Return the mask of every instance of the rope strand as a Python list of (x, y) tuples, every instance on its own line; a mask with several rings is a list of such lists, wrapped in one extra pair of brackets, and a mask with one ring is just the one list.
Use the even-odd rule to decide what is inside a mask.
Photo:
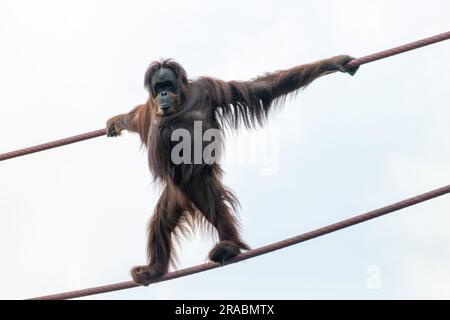
[[(434, 36), (413, 42), (397, 47), (355, 59), (347, 63), (348, 66), (357, 66), (385, 58), (408, 51), (432, 44), (442, 41), (450, 39), (450, 31), (448, 31)], [(107, 130), (103, 129), (100, 129), (94, 131), (63, 139), (50, 142), (43, 144), (22, 149), (2, 154), (0, 154), (0, 161), (1, 161), (41, 151), (65, 145), (72, 143), (105, 135)]]
[(42, 144), (29, 147), (2, 154), (0, 154), (0, 161), (2, 161), (13, 158), (50, 149), (77, 142), (105, 135), (107, 131), (104, 129), (97, 130), (81, 134), (65, 138), (49, 142)]
[[(450, 193), (450, 184), (443, 187), (421, 194), (387, 206), (323, 227), (300, 235), (255, 249), (247, 251), (227, 261), (224, 265), (228, 265), (249, 259), (291, 246), (312, 239), (367, 221), (431, 199)], [(59, 300), (77, 298), (97, 294), (104, 293), (138, 287), (139, 285), (131, 281), (117, 283), (84, 289), (33, 298), (31, 300)], [(188, 268), (167, 273), (156, 279), (151, 283), (156, 283), (187, 276), (206, 271), (220, 267), (219, 263), (210, 262)]]
[(450, 39), (450, 31), (426, 38), (403, 45), (366, 56), (352, 60), (346, 64), (349, 66), (359, 66), (364, 64), (382, 59), (422, 47)]

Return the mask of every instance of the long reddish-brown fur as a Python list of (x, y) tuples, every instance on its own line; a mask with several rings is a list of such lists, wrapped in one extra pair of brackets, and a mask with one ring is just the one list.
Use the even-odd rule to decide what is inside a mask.
[[(242, 249), (250, 249), (240, 238), (235, 212), (238, 205), (237, 197), (221, 183), (222, 171), (218, 163), (182, 164), (176, 165), (171, 160), (171, 151), (174, 145), (171, 135), (174, 130), (182, 128), (193, 134), (194, 121), (202, 121), (202, 129), (217, 129), (245, 127), (250, 128), (258, 124), (263, 124), (273, 106), (282, 103), (286, 95), (303, 88), (322, 75), (338, 70), (352, 73), (357, 70), (346, 70), (344, 66), (352, 58), (347, 56), (339, 56), (264, 75), (249, 81), (225, 81), (203, 76), (196, 80), (188, 80), (185, 70), (173, 60), (164, 60), (151, 63), (145, 75), (145, 86), (150, 92), (147, 103), (138, 106), (128, 113), (117, 116), (108, 121), (109, 125), (113, 124), (118, 132), (124, 129), (138, 133), (142, 142), (148, 149), (148, 159), (150, 170), (157, 181), (164, 187), (148, 229), (148, 266), (135, 268), (132, 273), (135, 280), (144, 284), (153, 276), (166, 272), (174, 256), (171, 238), (179, 232), (184, 231), (190, 222), (196, 224), (204, 219), (217, 229), (219, 238), (224, 248), (236, 254)], [(157, 106), (154, 101), (150, 82), (154, 74), (162, 68), (168, 68), (176, 74), (180, 93), (178, 102), (181, 107), (179, 111), (168, 116), (160, 117), (156, 115)], [(146, 277), (142, 278), (142, 273), (146, 273)], [(214, 253), (209, 257), (214, 259)]]

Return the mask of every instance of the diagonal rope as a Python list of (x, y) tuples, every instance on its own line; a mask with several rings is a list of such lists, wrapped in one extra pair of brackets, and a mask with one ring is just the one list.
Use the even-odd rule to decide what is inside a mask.
[[(271, 244), (252, 250), (247, 251), (231, 259), (224, 264), (227, 265), (239, 262), (275, 251), (346, 228), (387, 214), (443, 195), (450, 192), (450, 184), (443, 187), (415, 196), (393, 204), (326, 226), (294, 237)], [(76, 298), (91, 295), (138, 287), (139, 285), (131, 281), (117, 283), (67, 292), (33, 298), (33, 300), (56, 300)], [(220, 266), (218, 263), (211, 262), (176, 271), (167, 273), (156, 279), (151, 283), (156, 283), (187, 276), (198, 273), (217, 268)]]
[(432, 44), (446, 40), (450, 39), (450, 31), (426, 38), (403, 45), (393, 48), (376, 53), (372, 54), (359, 58), (353, 60), (347, 63), (347, 65), (352, 66), (357, 66), (389, 57), (412, 50)]
[[(448, 31), (434, 36), (413, 42), (397, 47), (359, 58), (350, 61), (347, 65), (350, 66), (357, 66), (385, 58), (408, 51), (442, 41), (450, 39), (450, 31)], [(106, 133), (105, 129), (101, 129), (62, 139), (39, 145), (1, 154), (0, 155), (0, 161), (1, 161), (41, 151), (77, 142), (105, 135)]]
[(2, 154), (0, 154), (0, 161), (1, 161), (17, 157), (50, 149), (77, 142), (105, 135), (107, 131), (104, 129), (101, 129), (93, 131), (73, 136), (61, 139), (30, 147), (25, 148)]

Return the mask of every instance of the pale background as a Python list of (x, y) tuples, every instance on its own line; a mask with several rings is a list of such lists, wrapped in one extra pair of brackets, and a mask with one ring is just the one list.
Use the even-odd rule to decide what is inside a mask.
[[(358, 57), (449, 30), (449, 1), (221, 1), (15, 1), (0, 0), (0, 153), (100, 128), (110, 116), (127, 111), (147, 98), (141, 82), (148, 63), (161, 57), (172, 57), (182, 63), (191, 77), (210, 75), (228, 80), (241, 79), (343, 53)], [(227, 164), (225, 181), (237, 194), (242, 204), (243, 237), (256, 248), (449, 183), (450, 179), (450, 91), (450, 41), (363, 66), (355, 77), (337, 73), (318, 80), (286, 105), (264, 128), (278, 134), (279, 143), (273, 143), (278, 169), (265, 175), (258, 164)], [(130, 267), (145, 262), (146, 225), (158, 196), (151, 182), (144, 151), (139, 151), (138, 136), (127, 134), (117, 139), (100, 138), (0, 163), (0, 298), (17, 299), (128, 280)], [(450, 211), (450, 197), (443, 197), (364, 224), (232, 266), (146, 287), (92, 297), (101, 299), (315, 299), (450, 298)], [(200, 236), (182, 243), (180, 268), (202, 263), (214, 240)], [(229, 139), (228, 147), (233, 148), (237, 140)]]

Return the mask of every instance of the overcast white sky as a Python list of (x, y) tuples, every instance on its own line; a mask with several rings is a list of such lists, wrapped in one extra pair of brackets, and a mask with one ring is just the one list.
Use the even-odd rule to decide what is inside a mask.
[[(450, 30), (449, 1), (230, 1), (214, 2), (208, 1), (0, 1), (0, 153), (100, 128), (110, 116), (127, 111), (147, 98), (141, 82), (148, 63), (161, 57), (171, 57), (182, 63), (191, 77), (210, 75), (227, 80), (252, 78), (256, 75), (344, 53), (357, 57)], [(355, 77), (337, 73), (318, 80), (274, 115), (265, 128), (244, 137), (258, 146), (264, 133), (276, 138), (268, 160), (278, 168), (268, 174), (262, 170), (264, 163), (227, 164), (225, 182), (237, 193), (242, 205), (243, 236), (253, 248), (283, 239), (450, 183), (450, 89), (450, 41), (363, 66)], [(17, 299), (128, 280), (130, 266), (145, 263), (146, 225), (159, 194), (152, 185), (146, 159), (136, 135), (127, 134), (117, 139), (100, 138), (0, 163), (0, 298)], [(413, 298), (450, 298), (449, 197), (443, 197), (406, 210), (290, 248), (221, 269), (151, 286), (90, 297), (100, 299), (218, 299)], [(200, 236), (182, 242), (180, 268), (202, 263), (214, 241), (208, 236)], [(240, 139), (229, 137), (228, 148), (232, 151)]]

